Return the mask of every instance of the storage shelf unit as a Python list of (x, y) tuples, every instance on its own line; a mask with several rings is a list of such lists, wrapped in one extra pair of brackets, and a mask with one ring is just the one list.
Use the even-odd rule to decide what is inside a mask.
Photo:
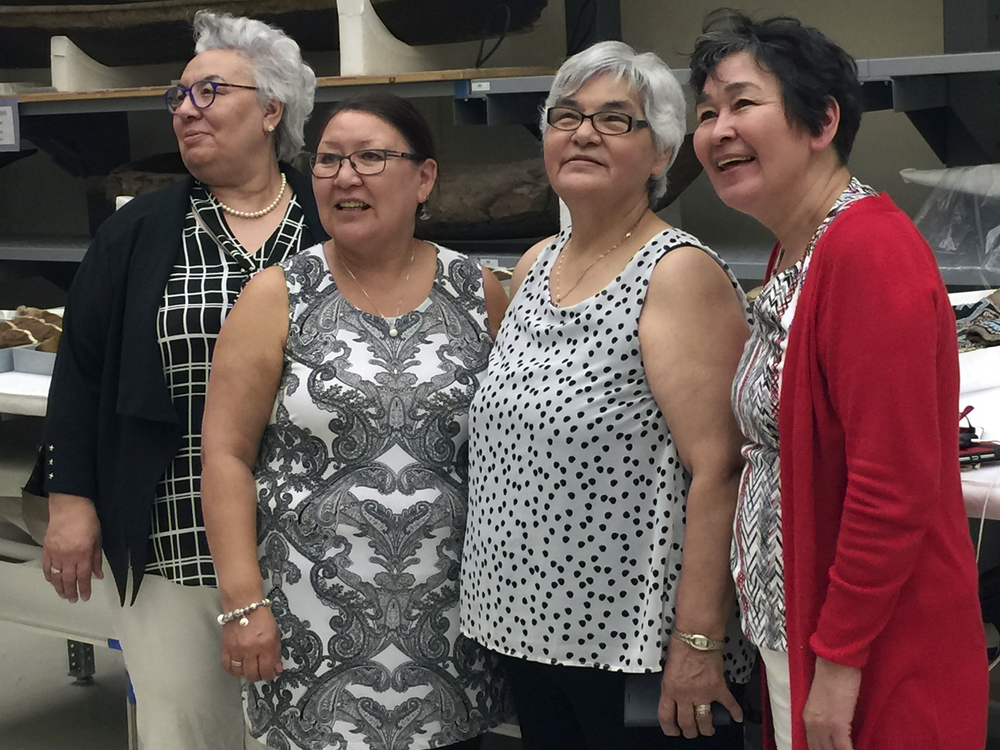
[(24, 236), (6, 237), (0, 236), (0, 260), (13, 260), (55, 262), (77, 262), (81, 261), (89, 243), (89, 237), (39, 236)]
[[(891, 109), (906, 114), (943, 163), (949, 166), (1000, 162), (1000, 142), (995, 135), (1000, 129), (1000, 96), (984, 96), (982, 92), (1000, 89), (1000, 51), (913, 57), (858, 60), (859, 73), (864, 85), (868, 111)], [(501, 69), (469, 69), (361, 77), (331, 77), (319, 79), (315, 102), (324, 104), (373, 87), (409, 98), (443, 98), (453, 100), (456, 123), (470, 125), (529, 124), (535, 122), (543, 99), (553, 80), (552, 70), (509, 68)], [(41, 91), (17, 96), (22, 135), (28, 138), (75, 117), (161, 109), (163, 87), (140, 88), (71, 93)], [(78, 261), (82, 254), (86, 239), (5, 238), (0, 234), (0, 259)], [(767, 248), (733, 249), (733, 267), (742, 278), (760, 278)], [(977, 269), (943, 269), (948, 283), (971, 283), (981, 275)], [(687, 69), (674, 72), (685, 85), (689, 77)], [(98, 128), (90, 138), (107, 138), (107, 132)]]
[[(995, 137), (1000, 125), (1000, 96), (989, 95), (1000, 88), (1000, 51), (927, 56), (863, 59), (858, 61), (859, 77), (864, 84), (867, 111), (890, 110), (905, 113), (942, 162), (948, 166), (964, 166), (982, 163), (1000, 162), (1000, 141)], [(553, 79), (551, 75), (528, 75), (515, 77), (487, 77), (456, 82), (456, 120), (465, 124), (505, 124), (528, 121), (525, 115), (537, 117), (538, 108)], [(689, 79), (689, 70), (673, 71), (685, 86)]]

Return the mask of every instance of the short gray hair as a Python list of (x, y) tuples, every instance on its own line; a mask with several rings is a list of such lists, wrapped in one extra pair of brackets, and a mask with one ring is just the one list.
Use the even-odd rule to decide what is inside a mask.
[(284, 112), (273, 136), (277, 158), (290, 163), (302, 150), (305, 142), (304, 127), (313, 108), (316, 83), (316, 76), (310, 66), (303, 62), (299, 45), (280, 29), (257, 20), (202, 10), (194, 17), (195, 55), (211, 49), (232, 50), (242, 53), (249, 60), (257, 89), (257, 98), (262, 105), (271, 100), (283, 102)]
[(545, 111), (560, 100), (571, 96), (597, 75), (609, 74), (616, 79), (624, 79), (640, 98), (646, 120), (650, 123), (654, 144), (660, 153), (671, 151), (669, 162), (663, 172), (651, 179), (648, 188), (650, 205), (654, 205), (667, 191), (667, 171), (676, 158), (686, 130), (686, 104), (682, 88), (668, 66), (653, 52), (639, 54), (630, 46), (620, 41), (605, 41), (597, 43), (566, 60), (557, 72), (540, 118), (540, 126), (543, 136), (548, 128)]

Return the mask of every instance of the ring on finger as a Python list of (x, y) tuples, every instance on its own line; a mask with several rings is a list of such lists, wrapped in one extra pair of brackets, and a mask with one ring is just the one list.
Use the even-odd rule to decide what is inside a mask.
[(54, 567), (50, 567), (50, 573), (56, 575), (58, 575), (62, 573), (61, 569), (57, 568), (53, 566)]
[(231, 665), (233, 668), (237, 668), (242, 667), (243, 663), (242, 661), (232, 660), (231, 661)]
[(712, 712), (711, 704), (699, 704), (695, 706), (695, 714), (698, 716), (710, 716)]

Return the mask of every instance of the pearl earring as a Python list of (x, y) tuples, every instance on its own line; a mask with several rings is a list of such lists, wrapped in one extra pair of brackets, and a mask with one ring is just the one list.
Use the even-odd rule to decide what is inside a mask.
[(275, 126), (273, 125), (269, 125), (268, 128), (268, 132), (274, 132), (275, 130)]

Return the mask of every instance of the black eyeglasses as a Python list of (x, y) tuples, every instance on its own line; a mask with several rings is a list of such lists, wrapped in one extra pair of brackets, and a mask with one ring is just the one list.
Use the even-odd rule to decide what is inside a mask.
[(332, 178), (337, 176), (344, 161), (348, 161), (357, 174), (367, 176), (376, 175), (384, 172), (388, 158), (402, 158), (417, 162), (424, 162), (426, 158), (416, 154), (385, 149), (362, 149), (347, 155), (343, 155), (331, 152), (317, 152), (309, 155), (312, 174), (319, 178)]
[(210, 80), (202, 80), (196, 82), (189, 87), (178, 85), (168, 88), (164, 95), (165, 102), (168, 110), (173, 114), (182, 104), (185, 97), (189, 97), (193, 105), (200, 109), (206, 109), (214, 103), (220, 86), (251, 90), (257, 90), (257, 86), (253, 86)]
[(585, 114), (575, 109), (567, 107), (552, 107), (547, 110), (547, 121), (550, 126), (563, 131), (575, 131), (583, 124), (584, 120), (590, 120), (593, 127), (597, 132), (606, 135), (623, 135), (633, 130), (649, 127), (649, 121), (634, 118), (624, 113), (607, 111), (590, 114)]

